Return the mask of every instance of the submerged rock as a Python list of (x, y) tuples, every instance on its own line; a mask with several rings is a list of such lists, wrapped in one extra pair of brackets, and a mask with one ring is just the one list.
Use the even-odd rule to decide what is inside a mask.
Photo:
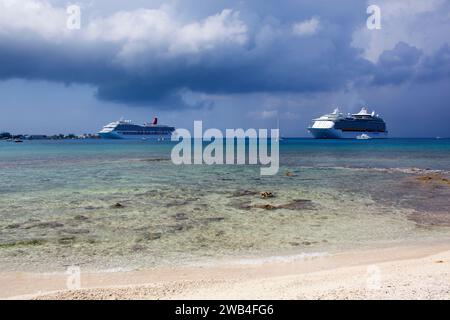
[(448, 185), (450, 186), (450, 180), (439, 174), (430, 174), (428, 175), (423, 175), (416, 178), (419, 181), (427, 183), (427, 182), (432, 183), (439, 183), (443, 184)]
[(180, 224), (176, 224), (178, 225), (170, 225), (166, 227), (168, 228), (167, 232), (172, 233), (179, 231), (181, 231), (187, 228), (188, 227)]
[(188, 218), (185, 213), (177, 213), (171, 216), (173, 217), (173, 218), (178, 221), (187, 220), (188, 220)]
[(250, 207), (263, 209), (270, 210), (279, 209), (279, 206), (274, 205), (270, 204), (257, 204)]
[(9, 248), (17, 246), (33, 246), (42, 245), (46, 243), (46, 240), (42, 239), (24, 239), (26, 240), (15, 241), (0, 243), (0, 248)]
[(260, 192), (261, 199), (262, 198), (270, 198), (274, 197), (273, 193), (272, 192), (268, 192), (266, 191), (264, 192)]
[(189, 201), (187, 200), (175, 200), (171, 202), (170, 202), (165, 205), (166, 207), (170, 207), (183, 206), (189, 204)]
[(223, 217), (207, 217), (209, 218), (204, 218), (200, 219), (200, 221), (208, 223), (211, 222), (217, 222), (225, 220), (225, 218)]
[(113, 208), (124, 208), (125, 206), (118, 202), (111, 207)]
[(148, 241), (160, 239), (162, 235), (161, 233), (145, 233), (143, 237), (146, 240), (150, 240)]
[(232, 195), (232, 197), (237, 197), (248, 196), (252, 196), (257, 194), (257, 192), (256, 191), (246, 190), (239, 190), (235, 191)]
[(26, 229), (37, 228), (42, 228), (40, 229), (49, 228), (60, 228), (64, 226), (65, 225), (59, 222), (53, 221), (49, 221), (51, 222), (42, 222), (27, 226)]
[(279, 207), (277, 208), (293, 210), (298, 210), (313, 209), (314, 206), (311, 200), (301, 199), (296, 199), (289, 203), (277, 206)]
[(75, 236), (64, 236), (66, 237), (62, 237), (58, 239), (58, 243), (61, 244), (71, 244), (76, 240)]
[(90, 231), (86, 229), (65, 229), (61, 230), (61, 233), (76, 234), (86, 234), (90, 233)]
[(6, 229), (16, 229), (21, 227), (21, 224), (17, 223), (12, 224), (8, 225), (7, 224)]
[(83, 215), (77, 215), (72, 219), (79, 221), (85, 221), (89, 219), (89, 218)]
[(90, 210), (88, 211), (92, 210), (96, 210), (101, 209), (103, 208), (98, 206), (97, 207), (91, 206), (87, 206), (83, 208), (86, 210)]
[(285, 174), (285, 176), (289, 177), (293, 177), (294, 175), (294, 173), (290, 171), (286, 171)]
[(243, 204), (245, 203), (238, 204), (238, 208), (240, 209), (249, 210), (255, 208), (259, 209), (272, 210), (280, 209), (297, 210), (311, 210), (315, 207), (311, 200), (301, 199), (297, 199), (285, 204), (278, 205), (268, 204)]
[(145, 247), (141, 245), (137, 244), (136, 244), (132, 246), (131, 249), (134, 252), (139, 252), (145, 250)]

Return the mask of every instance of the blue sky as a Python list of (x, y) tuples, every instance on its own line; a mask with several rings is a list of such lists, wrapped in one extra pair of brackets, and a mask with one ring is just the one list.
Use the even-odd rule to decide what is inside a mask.
[[(96, 132), (106, 123), (121, 117), (143, 122), (157, 114), (164, 123), (190, 128), (194, 120), (203, 120), (205, 127), (229, 128), (242, 127), (268, 128), (276, 126), (277, 113), (280, 118), (282, 134), (286, 136), (307, 136), (306, 129), (312, 119), (338, 106), (345, 112), (355, 112), (363, 105), (374, 109), (385, 118), (392, 136), (450, 136), (450, 35), (450, 2), (443, 0), (384, 0), (367, 2), (359, 0), (331, 1), (294, 0), (276, 1), (193, 0), (165, 1), (140, 0), (130, 1), (108, 0), (70, 2), (53, 0), (0, 0), (0, 131), (19, 133), (72, 133)], [(65, 26), (68, 18), (66, 7), (75, 3), (81, 7), (81, 29), (71, 31)], [(381, 9), (381, 30), (369, 30), (366, 26), (368, 4), (377, 4)]]

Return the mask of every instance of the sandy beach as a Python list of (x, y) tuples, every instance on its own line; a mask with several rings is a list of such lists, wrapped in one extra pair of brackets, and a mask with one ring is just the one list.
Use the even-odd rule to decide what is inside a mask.
[(164, 268), (126, 272), (81, 272), (81, 289), (67, 290), (68, 275), (64, 273), (30, 273), (10, 272), (0, 274), (0, 298), (5, 299), (450, 299), (450, 243), (436, 243), (431, 244), (412, 245), (346, 252), (320, 257), (306, 257), (302, 259), (269, 259), (258, 261), (231, 261), (211, 266)]

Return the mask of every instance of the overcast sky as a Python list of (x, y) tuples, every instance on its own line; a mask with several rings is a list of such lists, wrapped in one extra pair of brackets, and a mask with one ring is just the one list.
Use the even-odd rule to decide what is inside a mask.
[[(0, 0), (0, 130), (16, 133), (70, 133), (97, 132), (104, 124), (122, 117), (141, 123), (158, 115), (162, 122), (176, 126), (190, 128), (194, 120), (204, 120), (204, 127), (231, 128), (274, 128), (279, 114), (282, 136), (307, 136), (307, 127), (313, 118), (339, 107), (346, 113), (358, 111), (363, 104), (384, 116), (392, 136), (450, 136), (450, 0), (377, 0), (366, 2), (359, 0), (330, 1), (306, 0), (179, 0), (167, 1), (145, 0), (107, 0), (70, 2), (57, 0)], [(369, 30), (366, 25), (367, 6), (376, 3), (381, 9), (381, 30)], [(72, 3), (81, 7), (81, 28), (77, 30), (67, 28), (67, 7)]]

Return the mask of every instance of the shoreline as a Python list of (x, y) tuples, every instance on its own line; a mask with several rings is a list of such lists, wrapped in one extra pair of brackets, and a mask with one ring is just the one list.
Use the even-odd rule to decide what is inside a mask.
[(243, 263), (232, 260), (213, 265), (181, 267), (163, 267), (145, 270), (109, 272), (89, 272), (81, 273), (81, 288), (76, 290), (67, 290), (68, 275), (62, 272), (46, 273), (14, 272), (0, 272), (0, 299), (431, 299), (450, 299), (450, 243), (441, 241), (432, 243), (420, 243), (370, 249), (345, 251), (324, 256), (306, 257), (302, 259), (257, 259)]

